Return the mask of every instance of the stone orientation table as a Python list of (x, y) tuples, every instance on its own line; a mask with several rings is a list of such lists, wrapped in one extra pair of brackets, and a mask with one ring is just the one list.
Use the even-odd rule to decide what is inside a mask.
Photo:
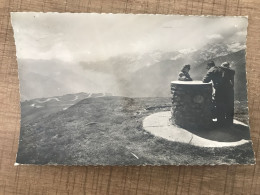
[(176, 125), (186, 129), (209, 128), (212, 121), (212, 83), (204, 83), (200, 81), (172, 81), (171, 84), (172, 103), (171, 118), (173, 125)]

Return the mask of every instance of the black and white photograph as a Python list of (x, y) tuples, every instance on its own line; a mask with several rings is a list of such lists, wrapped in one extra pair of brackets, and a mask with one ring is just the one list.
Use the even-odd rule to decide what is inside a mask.
[(246, 64), (246, 45), (248, 18), (244, 16), (196, 16), (145, 14), (120, 14), (13, 12), (11, 18), (15, 41), (20, 87), (20, 96), (21, 114), (19, 146), (15, 165), (24, 164), (49, 165), (211, 165), (256, 164), (250, 134), (247, 93)]

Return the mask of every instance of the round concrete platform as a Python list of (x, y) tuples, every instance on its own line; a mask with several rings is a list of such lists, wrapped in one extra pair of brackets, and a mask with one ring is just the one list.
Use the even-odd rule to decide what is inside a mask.
[(159, 112), (151, 115), (147, 117), (143, 120), (143, 128), (147, 131), (156, 136), (166, 139), (170, 141), (185, 143), (201, 147), (229, 147), (241, 145), (250, 142), (249, 127), (245, 124), (238, 121), (234, 120), (234, 125), (230, 127), (222, 128), (218, 128), (196, 131), (189, 131), (179, 127), (172, 125), (170, 119), (171, 115), (171, 111), (166, 112)]

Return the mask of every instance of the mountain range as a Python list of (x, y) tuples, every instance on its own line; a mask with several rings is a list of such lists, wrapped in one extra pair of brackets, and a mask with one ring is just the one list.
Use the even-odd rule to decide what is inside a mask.
[[(140, 96), (155, 97), (153, 96), (161, 97), (165, 97), (170, 96), (170, 82), (173, 80), (177, 80), (180, 70), (184, 63), (179, 58), (178, 62), (174, 61), (168, 60), (161, 61), (149, 67), (145, 67), (137, 71), (127, 80), (123, 79), (120, 83), (125, 90), (125, 93), (129, 96)], [(247, 100), (246, 74), (245, 69), (245, 50), (240, 51), (223, 56), (221, 56), (208, 60), (201, 62), (197, 60), (197, 62), (191, 63), (191, 67), (190, 74), (193, 80), (202, 80), (203, 76), (207, 74), (206, 65), (208, 61), (213, 60), (218, 66), (223, 62), (227, 61), (231, 62), (232, 66), (236, 73), (235, 76), (235, 100)], [(195, 53), (191, 55), (196, 55)]]
[(71, 63), (58, 60), (41, 60), (19, 59), (19, 74), (21, 85), (20, 89), (22, 101), (41, 97), (49, 97), (60, 96), (64, 94), (84, 92), (89, 93), (110, 93), (117, 96), (136, 97), (170, 97), (169, 85), (171, 80), (176, 80), (181, 68), (184, 64), (191, 64), (190, 74), (193, 80), (201, 80), (206, 73), (206, 63), (211, 60), (215, 61), (216, 65), (220, 65), (223, 61), (228, 61), (232, 64), (232, 68), (236, 71), (235, 82), (235, 100), (247, 100), (245, 64), (245, 52), (244, 45), (234, 43), (233, 45), (215, 44), (209, 44), (199, 50), (191, 48), (170, 52), (165, 52), (157, 50), (149, 53), (138, 54), (134, 53), (117, 56), (102, 61)]

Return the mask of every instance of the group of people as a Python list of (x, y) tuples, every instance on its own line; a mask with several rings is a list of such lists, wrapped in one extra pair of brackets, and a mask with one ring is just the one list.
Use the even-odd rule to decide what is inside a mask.
[[(222, 63), (219, 67), (215, 65), (214, 61), (210, 61), (207, 65), (207, 74), (203, 77), (202, 82), (206, 83), (213, 82), (213, 87), (212, 112), (213, 115), (212, 118), (217, 118), (217, 123), (222, 126), (225, 125), (233, 125), (234, 109), (234, 79), (235, 71), (230, 68), (230, 64), (227, 62)], [(179, 74), (178, 80), (183, 81), (193, 81), (189, 74), (190, 66), (189, 64), (184, 66)]]

